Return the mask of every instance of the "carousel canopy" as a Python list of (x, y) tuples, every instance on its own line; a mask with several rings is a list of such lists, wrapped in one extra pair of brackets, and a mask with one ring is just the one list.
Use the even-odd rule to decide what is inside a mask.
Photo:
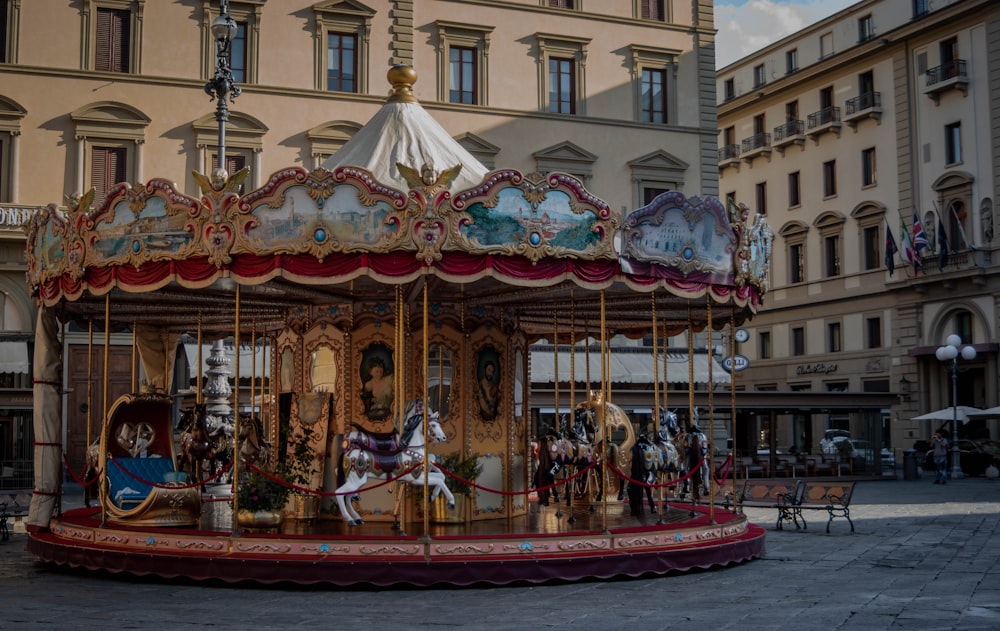
[[(753, 315), (766, 291), (772, 234), (761, 216), (751, 217), (745, 205), (726, 208), (717, 200), (668, 192), (623, 217), (566, 173), (526, 174), (508, 168), (489, 172), (456, 144), (411, 96), (412, 70), (390, 70), (393, 95), (377, 116), (323, 168), (310, 172), (294, 166), (274, 173), (262, 187), (239, 194), (247, 170), (223, 178), (194, 174), (202, 190), (199, 198), (183, 194), (167, 178), (117, 186), (91, 209), (93, 193), (68, 199), (65, 208), (53, 204), (33, 216), (27, 240), (28, 280), (40, 305), (61, 305), (62, 317), (101, 321), (109, 302), (111, 319), (125, 326), (138, 320), (179, 334), (200, 325), (207, 334), (281, 329), (296, 318), (308, 318), (312, 309), (356, 322), (362, 316), (379, 317), (379, 304), (391, 299), (386, 285), (401, 286), (405, 300), (412, 306), (427, 289), (433, 318), (465, 328), (479, 321), (511, 321), (535, 340), (551, 331), (554, 311), (595, 328), (603, 317), (613, 334), (637, 334), (650, 328), (651, 309), (667, 334), (740, 323)], [(241, 319), (234, 323), (234, 297), (238, 285)]]

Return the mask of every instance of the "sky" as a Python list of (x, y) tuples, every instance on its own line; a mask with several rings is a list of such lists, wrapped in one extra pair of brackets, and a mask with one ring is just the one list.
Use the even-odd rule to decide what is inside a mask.
[(854, 4), (860, 0), (715, 0), (715, 24), (718, 32), (716, 39), (716, 67), (721, 68), (784, 37)]

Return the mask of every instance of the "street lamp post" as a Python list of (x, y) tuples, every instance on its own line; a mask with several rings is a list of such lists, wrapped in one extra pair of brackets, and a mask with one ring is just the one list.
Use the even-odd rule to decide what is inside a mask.
[[(212, 176), (223, 175), (223, 181), (228, 175), (225, 171), (226, 160), (225, 145), (225, 126), (229, 119), (229, 110), (227, 100), (232, 101), (241, 94), (241, 88), (235, 84), (230, 62), (232, 42), (239, 30), (229, 11), (228, 0), (220, 0), (220, 15), (212, 22), (211, 31), (215, 41), (215, 73), (213, 79), (205, 84), (205, 90), (212, 100), (216, 100), (216, 118), (218, 122), (218, 144), (219, 166)], [(224, 174), (219, 175), (220, 169)]]
[(957, 359), (959, 355), (967, 361), (974, 360), (977, 354), (975, 348), (970, 345), (962, 345), (962, 339), (957, 333), (948, 336), (946, 345), (940, 346), (936, 351), (936, 358), (942, 362), (949, 362), (948, 367), (951, 373), (952, 389), (953, 420), (952, 425), (952, 469), (950, 475), (954, 480), (963, 476), (960, 464), (960, 452), (957, 441), (958, 435), (957, 375), (958, 371)]

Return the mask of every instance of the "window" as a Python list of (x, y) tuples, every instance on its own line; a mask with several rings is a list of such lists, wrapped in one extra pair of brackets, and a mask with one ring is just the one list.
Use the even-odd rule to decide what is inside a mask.
[(326, 89), (330, 91), (351, 92), (357, 92), (357, 39), (355, 34), (327, 32), (327, 40)]
[(131, 64), (131, 13), (128, 9), (98, 8), (96, 15), (95, 48), (94, 69), (101, 71), (124, 73), (130, 72)]
[(800, 243), (789, 245), (789, 282), (793, 284), (804, 282), (804, 244)]
[(598, 156), (569, 141), (564, 141), (532, 153), (536, 166), (534, 170), (545, 175), (558, 171), (572, 175), (585, 183), (592, 178)]
[(866, 226), (862, 231), (863, 245), (864, 270), (873, 270), (880, 269), (883, 263), (881, 255), (881, 230), (879, 225)]
[(842, 350), (841, 345), (841, 326), (839, 322), (827, 323), (827, 352), (839, 352)]
[(973, 344), (973, 322), (972, 315), (969, 311), (963, 310), (956, 313), (953, 317), (955, 324), (953, 331), (961, 337), (963, 344)]
[(969, 249), (972, 245), (967, 241), (965, 226), (967, 215), (964, 202), (956, 201), (950, 204), (948, 208), (948, 219), (947, 217), (949, 235), (948, 242), (952, 251), (957, 251), (960, 249)]
[(863, 149), (861, 154), (862, 184), (863, 187), (873, 186), (876, 182), (876, 171), (875, 148)]
[(571, 9), (575, 8), (575, 4), (574, 0), (545, 0), (547, 6), (554, 8)]
[(796, 72), (798, 69), (798, 53), (797, 49), (792, 49), (785, 52), (786, 67), (786, 74), (790, 74)]
[(801, 203), (800, 172), (796, 171), (788, 174), (788, 204), (790, 208), (799, 207)]
[(11, 141), (21, 133), (21, 121), (27, 113), (25, 109), (17, 103), (0, 95), (0, 203), (17, 201), (15, 191), (18, 174), (12, 166), (18, 162), (18, 145)]
[(961, 163), (962, 159), (961, 132), (961, 122), (955, 122), (945, 126), (945, 160), (946, 164), (951, 165)]
[(139, 170), (145, 129), (151, 121), (147, 116), (133, 107), (118, 103), (103, 102), (88, 105), (73, 111), (70, 116), (75, 128), (74, 136), (79, 144), (77, 155), (82, 158), (83, 164), (78, 166), (74, 190), (87, 191), (92, 187), (96, 188), (95, 204), (100, 204), (111, 187), (116, 183), (141, 181), (142, 174)]
[(651, 202), (658, 196), (663, 193), (668, 192), (673, 189), (650, 187), (643, 187), (642, 192), (643, 205), (649, 204)]
[(629, 46), (631, 52), (632, 74), (635, 85), (635, 120), (653, 123), (668, 123), (675, 122), (674, 107), (675, 92), (673, 85), (679, 52), (676, 50), (634, 45)]
[[(312, 7), (315, 16), (313, 37), (314, 41), (315, 89), (320, 90), (359, 93), (367, 93), (369, 68), (369, 36), (375, 11), (359, 3), (343, 1), (339, 2), (325, 2)], [(440, 76), (447, 76), (443, 68), (439, 68)]]
[(759, 352), (758, 355), (759, 359), (768, 359), (772, 357), (771, 344), (771, 336), (770, 332), (760, 332), (758, 338), (758, 348)]
[(760, 64), (753, 67), (753, 87), (758, 88), (764, 86), (766, 83), (766, 77), (765, 68), (764, 64)]
[(929, 0), (913, 0), (913, 17), (916, 18), (921, 17), (927, 14), (929, 10)]
[(331, 121), (314, 127), (305, 134), (310, 142), (311, 154), (314, 162), (313, 169), (322, 166), (326, 159), (335, 153), (354, 136), (361, 127), (360, 124), (348, 121)]
[(820, 106), (821, 110), (825, 110), (829, 108), (833, 107), (833, 88), (828, 86), (819, 90)]
[(834, 197), (837, 193), (836, 182), (836, 160), (831, 160), (823, 163), (823, 192), (824, 198)]
[(487, 66), (490, 38), (493, 28), (476, 25), (438, 20), (435, 24), (438, 30), (438, 52), (439, 76), (444, 78), (439, 90), (440, 101), (470, 105), (484, 105), (488, 103), (488, 83)]
[(786, 103), (785, 108), (785, 118), (786, 122), (793, 122), (799, 120), (799, 104), (797, 100)]
[(760, 182), (756, 184), (755, 191), (755, 198), (758, 214), (766, 215), (767, 211), (767, 197), (766, 182)]
[(871, 40), (874, 36), (874, 28), (872, 15), (870, 14), (858, 18), (858, 42), (861, 43)]
[[(261, 166), (259, 155), (263, 148), (263, 137), (267, 129), (260, 121), (239, 111), (230, 110), (231, 125), (227, 127), (226, 146), (226, 160), (225, 165), (231, 176), (235, 172), (232, 167), (238, 165), (237, 171), (245, 167), (250, 167), (250, 175), (244, 184), (249, 190), (259, 185), (261, 176)], [(198, 160), (196, 171), (208, 174), (218, 162), (217, 156), (218, 146), (218, 125), (213, 114), (207, 113), (193, 122)]]
[(586, 114), (583, 99), (585, 91), (584, 78), (581, 71), (586, 59), (586, 46), (591, 39), (535, 33), (540, 58), (539, 71), (539, 109), (544, 112), (571, 114)]
[(824, 59), (833, 54), (833, 38), (832, 33), (825, 33), (820, 36), (820, 59)]
[(735, 86), (734, 79), (730, 78), (724, 80), (724, 99), (727, 101), (731, 100), (735, 98)]
[(633, 183), (633, 199), (638, 203), (644, 205), (661, 193), (683, 188), (686, 174), (690, 168), (687, 163), (661, 149), (658, 149), (625, 163), (630, 170), (630, 179)]
[(866, 98), (862, 99), (868, 108), (874, 105), (874, 100), (873, 95), (875, 91), (874, 74), (872, 71), (867, 71), (858, 75), (859, 89), (859, 95)]
[(805, 355), (805, 332), (803, 327), (793, 327), (791, 330), (791, 338), (792, 356), (801, 356)]
[(726, 201), (726, 208), (730, 208), (736, 204), (735, 199), (736, 195), (735, 191), (731, 191), (726, 193), (725, 197)]
[(766, 133), (766, 119), (764, 113), (753, 116), (753, 131), (755, 136), (758, 136), (762, 134)]
[(234, 81), (238, 83), (242, 83), (246, 82), (247, 70), (247, 23), (237, 21), (237, 33), (231, 43), (230, 52), (230, 68), (232, 72)]
[(575, 86), (575, 67), (572, 59), (552, 57), (548, 60), (549, 70), (549, 88), (548, 111), (557, 113), (572, 114), (576, 113)]
[(668, 20), (665, 12), (665, 4), (664, 0), (639, 0), (639, 18), (646, 20), (650, 20), (664, 22)]
[(641, 100), (642, 113), (641, 118), (642, 122), (666, 123), (666, 71), (662, 69), (655, 69), (643, 68), (642, 73)]
[(18, 30), (16, 26), (19, 20), (20, 5), (15, 3), (10, 0), (0, 0), (0, 63), (17, 63), (17, 40)]
[(95, 189), (95, 204), (99, 204), (107, 195), (110, 190), (115, 184), (126, 181), (126, 170), (127, 150), (123, 147), (92, 146), (91, 151), (91, 184)]
[(866, 348), (872, 349), (881, 348), (882, 346), (882, 335), (881, 318), (877, 317), (870, 317), (865, 320), (866, 334)]
[(831, 235), (824, 238), (825, 276), (830, 277), (839, 276), (841, 272), (840, 259), (840, 235)]

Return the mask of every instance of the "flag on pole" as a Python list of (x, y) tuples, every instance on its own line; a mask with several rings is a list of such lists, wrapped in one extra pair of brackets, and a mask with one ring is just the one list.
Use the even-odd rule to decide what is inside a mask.
[(913, 215), (913, 246), (915, 251), (919, 254), (920, 249), (930, 245), (927, 239), (917, 212), (915, 209)]
[(958, 215), (953, 204), (949, 209), (965, 248), (969, 249), (973, 249), (972, 245), (967, 236), (964, 230), (963, 220)]
[(900, 220), (900, 227), (902, 243), (902, 258), (913, 267), (915, 274), (918, 274), (921, 264), (920, 256), (919, 252), (915, 249), (910, 233), (907, 229), (901, 217)]
[(943, 268), (948, 264), (948, 249), (949, 251), (947, 236), (945, 232), (943, 223), (939, 216), (937, 227), (937, 244), (939, 252), (939, 269), (943, 270)]
[(895, 255), (898, 251), (897, 245), (890, 227), (887, 222), (886, 229), (885, 258), (884, 263), (889, 272), (890, 278), (893, 277), (895, 265)]

